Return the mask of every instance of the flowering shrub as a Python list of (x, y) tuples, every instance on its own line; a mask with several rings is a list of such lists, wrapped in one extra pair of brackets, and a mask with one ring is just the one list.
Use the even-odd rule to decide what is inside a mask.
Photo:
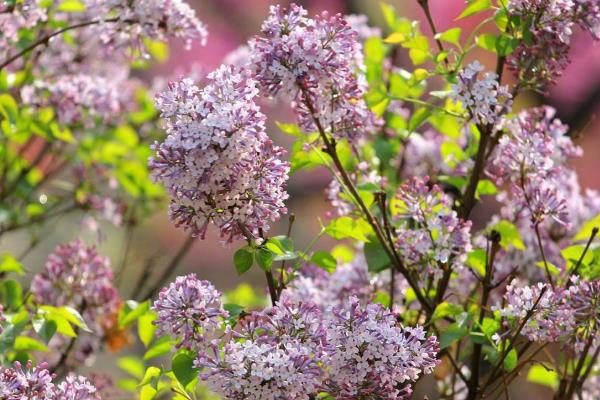
[[(154, 287), (146, 287), (152, 264), (148, 264), (132, 294), (119, 293), (119, 282), (128, 263), (126, 250), (121, 266), (78, 238), (56, 247), (42, 267), (28, 269), (21, 261), (40, 241), (35, 233), (24, 255), (4, 254), (0, 260), (0, 399), (190, 399), (357, 400), (432, 398), (476, 400), (506, 396), (521, 374), (553, 391), (554, 400), (595, 399), (600, 391), (600, 251), (596, 241), (600, 219), (600, 194), (582, 190), (569, 161), (583, 152), (551, 106), (523, 108), (518, 96), (531, 91), (544, 93), (568, 65), (570, 40), (577, 28), (600, 40), (600, 7), (595, 0), (470, 0), (459, 19), (488, 15), (468, 36), (458, 26), (439, 33), (427, 0), (418, 0), (434, 38), (385, 3), (381, 8), (387, 26), (371, 28), (365, 15), (310, 14), (299, 5), (272, 6), (259, 32), (210, 73), (175, 79), (150, 90), (132, 71), (165, 59), (166, 39), (181, 39), (187, 47), (207, 44), (207, 30), (190, 6), (181, 0), (67, 0), (63, 1), (11, 0), (0, 3), (0, 235), (51, 224), (57, 216), (77, 212), (83, 228), (106, 237), (105, 223), (126, 231), (157, 210), (167, 209), (171, 221), (190, 236)], [(224, 247), (235, 249), (231, 271), (242, 275), (254, 267), (264, 274), (268, 290), (245, 305), (201, 277), (202, 271), (168, 280), (168, 275), (195, 240), (203, 240), (217, 230)], [(295, 174), (319, 167), (333, 179), (324, 194), (332, 212), (318, 217), (322, 229), (307, 248), (301, 249), (294, 240), (286, 186)], [(101, 374), (80, 375), (105, 349), (116, 352), (138, 340), (145, 350), (144, 357), (122, 356), (116, 364), (131, 377), (115, 382)], [(277, 126), (295, 140), (289, 151), (274, 144), (266, 129), (273, 100), (290, 107), (295, 120)], [(464, 60), (478, 47), (496, 55), (495, 67)], [(473, 210), (482, 202), (497, 210), (486, 221), (475, 220)], [(324, 235), (341, 242), (327, 252), (313, 248)], [(289, 212), (289, 227), (282, 235), (278, 223)], [(407, 55), (411, 67), (401, 64), (398, 54)]]

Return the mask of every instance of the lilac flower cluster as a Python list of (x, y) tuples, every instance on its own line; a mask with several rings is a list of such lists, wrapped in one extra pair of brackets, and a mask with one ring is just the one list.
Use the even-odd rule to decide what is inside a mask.
[(34, 367), (31, 361), (28, 361), (24, 369), (19, 361), (16, 361), (13, 368), (0, 367), (0, 398), (7, 400), (23, 400), (27, 399), (38, 400), (101, 400), (96, 389), (85, 377), (71, 375), (67, 376), (63, 382), (56, 384), (52, 382), (54, 378), (47, 368), (47, 365), (43, 363), (38, 366)]
[(84, 0), (85, 11), (74, 13), (57, 12), (38, 0), (28, 0), (14, 4), (3, 2), (0, 6), (0, 27), (3, 33), (0, 39), (0, 55), (7, 55), (19, 38), (18, 33), (20, 29), (34, 28), (47, 21), (52, 11), (52, 17), (68, 25), (88, 24), (78, 30), (89, 32), (100, 39), (106, 49), (122, 51), (132, 48), (145, 51), (144, 38), (163, 41), (173, 37), (182, 39), (188, 48), (195, 42), (205, 45), (207, 36), (206, 26), (196, 17), (195, 10), (182, 0), (166, 0), (162, 1), (142, 0), (125, 1), (121, 0)]
[(351, 262), (338, 265), (331, 274), (320, 268), (309, 264), (304, 267), (281, 294), (291, 301), (298, 302), (309, 299), (323, 311), (330, 307), (344, 304), (350, 296), (354, 296), (360, 300), (361, 304), (366, 304), (375, 296), (375, 290), (372, 284), (364, 257), (357, 255), (356, 259)]
[(486, 172), (499, 184), (509, 183), (513, 194), (511, 208), (525, 212), (533, 224), (539, 224), (549, 217), (559, 224), (568, 225), (570, 221), (565, 193), (561, 191), (562, 183), (569, 170), (564, 167), (569, 157), (581, 155), (581, 150), (575, 146), (566, 134), (568, 129), (558, 119), (554, 119), (555, 110), (549, 107), (543, 107), (520, 113), (514, 118), (503, 121), (502, 126), (507, 132), (501, 137)]
[(225, 343), (222, 351), (214, 343), (212, 355), (199, 354), (197, 365), (208, 370), (202, 376), (212, 390), (228, 399), (244, 399), (248, 398), (281, 400), (288, 399), (297, 399), (308, 400), (310, 395), (318, 392), (318, 388), (322, 379), (318, 363), (322, 356), (322, 344), (325, 339), (323, 329), (320, 323), (320, 313), (317, 307), (308, 303), (293, 304), (284, 301), (281, 305), (253, 314), (241, 321), (242, 327), (240, 332), (235, 335), (239, 340), (233, 339)]
[(515, 73), (519, 79), (539, 90), (549, 83), (554, 83), (569, 63), (568, 57), (570, 42), (574, 27), (578, 25), (589, 32), (595, 40), (600, 39), (600, 6), (596, 0), (560, 0), (551, 2), (540, 0), (511, 0), (508, 4), (508, 9), (510, 14), (532, 22), (530, 23), (531, 40), (523, 41), (515, 51), (509, 55), (507, 59), (508, 65)]
[[(30, 290), (37, 303), (59, 307), (68, 306), (78, 310), (94, 334), (81, 333), (71, 362), (81, 363), (87, 360), (99, 346), (104, 333), (110, 328), (112, 323), (111, 316), (116, 315), (120, 306), (120, 300), (113, 282), (113, 275), (109, 259), (98, 254), (96, 248), (92, 246), (86, 246), (82, 240), (76, 240), (68, 244), (58, 246), (48, 258), (43, 271), (33, 277)], [(62, 338), (57, 336), (50, 344), (59, 348), (69, 345)]]
[(341, 15), (330, 16), (325, 12), (312, 19), (307, 17), (307, 10), (292, 3), (289, 10), (272, 5), (269, 16), (262, 26), (263, 36), (254, 38), (250, 43), (251, 55), (251, 66), (263, 91), (271, 95), (281, 93), (294, 99), (293, 106), (300, 124), (308, 133), (321, 129), (327, 132), (337, 139), (346, 138), (352, 141), (372, 130), (376, 122), (375, 116), (368, 108), (363, 98), (366, 89), (360, 84), (356, 74), (358, 67), (355, 60), (360, 60), (360, 45), (357, 39), (357, 34)]
[(88, 127), (93, 126), (95, 118), (107, 122), (116, 117), (120, 111), (120, 103), (117, 88), (104, 78), (85, 74), (76, 75), (62, 75), (54, 81), (46, 81), (38, 80), (31, 86), (26, 86), (22, 91), (22, 100), (27, 106), (44, 107), (51, 107), (56, 111), (59, 122), (63, 124), (72, 124), (81, 123)]
[(326, 370), (330, 373), (324, 383), (327, 392), (339, 399), (395, 399), (408, 397), (411, 392), (409, 383), (417, 380), (422, 373), (430, 374), (438, 363), (436, 358), (439, 348), (436, 338), (432, 336), (426, 338), (422, 327), (411, 328), (399, 326), (394, 314), (381, 305), (373, 304), (361, 307), (358, 299), (352, 297), (344, 307), (335, 307), (325, 319), (327, 342), (333, 352), (327, 361)]
[(208, 336), (220, 326), (220, 320), (227, 314), (222, 310), (218, 292), (208, 283), (190, 275), (178, 279), (162, 292), (154, 307), (158, 314), (157, 324), (161, 332), (169, 332), (177, 336), (186, 338), (186, 347), (199, 352), (194, 365), (203, 369), (200, 376), (214, 392), (228, 399), (244, 399), (248, 398), (284, 400), (313, 398), (317, 393), (326, 392), (339, 399), (396, 399), (410, 393), (410, 382), (416, 381), (420, 375), (430, 373), (437, 364), (436, 356), (439, 348), (435, 337), (425, 337), (424, 329), (402, 327), (397, 321), (397, 315), (378, 304), (361, 306), (362, 301), (355, 297), (337, 302), (335, 307), (324, 308), (312, 302), (294, 299), (293, 291), (284, 291), (277, 305), (241, 317), (236, 329), (226, 325), (224, 333), (209, 341)]
[(251, 79), (246, 71), (230, 66), (222, 66), (208, 76), (209, 83), (201, 90), (188, 79), (173, 84), (157, 98), (157, 105), (165, 122), (168, 136), (164, 142), (153, 146), (157, 156), (150, 159), (150, 167), (156, 180), (164, 184), (172, 198), (170, 213), (177, 226), (182, 226), (193, 234), (204, 238), (209, 223), (213, 222), (228, 241), (242, 237), (244, 228), (258, 237), (258, 229), (268, 230), (270, 222), (278, 220), (286, 210), (284, 201), (288, 196), (285, 190), (285, 184), (288, 178), (289, 164), (281, 160), (284, 150), (274, 145), (265, 133), (265, 117), (253, 100), (258, 93), (255, 81)]
[(471, 239), (470, 234), (471, 222), (459, 219), (456, 212), (452, 208), (452, 199), (447, 195), (436, 185), (428, 188), (428, 177), (424, 179), (414, 178), (401, 186), (396, 194), (397, 206), (395, 219), (398, 223), (396, 246), (411, 265), (421, 265), (431, 272), (439, 271), (438, 264), (446, 264), (453, 269), (458, 269), (462, 267), (468, 253), (471, 249)]
[(183, 0), (165, 0), (161, 1), (145, 0), (124, 1), (120, 0), (87, 0), (88, 8), (95, 12), (99, 10), (104, 11), (106, 15), (118, 15), (116, 22), (103, 26), (101, 32), (105, 41), (110, 43), (115, 37), (121, 41), (126, 40), (142, 46), (143, 37), (147, 37), (156, 40), (164, 41), (171, 37), (183, 39), (187, 48), (191, 48), (192, 43), (196, 42), (205, 46), (208, 33), (204, 24), (197, 19), (195, 11)]
[(539, 283), (537, 285), (520, 287), (512, 284), (507, 287), (504, 297), (505, 305), (495, 307), (503, 317), (508, 317), (507, 324), (513, 328), (521, 323), (526, 316), (531, 315), (529, 319), (522, 329), (522, 334), (526, 336), (533, 341), (560, 341), (569, 344), (576, 350), (581, 350), (587, 339), (596, 337), (600, 324), (600, 307), (597, 302), (600, 294), (600, 281), (588, 281), (574, 276), (571, 280), (572, 285), (565, 288), (552, 288), (549, 284)]
[(204, 344), (204, 337), (221, 327), (222, 319), (227, 317), (228, 313), (223, 308), (220, 294), (209, 281), (199, 280), (195, 274), (179, 277), (167, 287), (163, 288), (159, 294), (159, 298), (154, 303), (152, 309), (157, 312), (157, 319), (154, 323), (157, 327), (157, 335), (168, 334), (179, 339), (178, 346), (191, 349), (196, 348)]
[(479, 78), (480, 72), (484, 71), (484, 66), (477, 61), (474, 61), (459, 72), (457, 79), (457, 83), (453, 85), (450, 98), (455, 101), (461, 103), (469, 113), (472, 121), (477, 124), (484, 126), (495, 126), (499, 121), (501, 116), (511, 110), (512, 104), (512, 96), (507, 87), (499, 84), (497, 74), (486, 72), (480, 80)]

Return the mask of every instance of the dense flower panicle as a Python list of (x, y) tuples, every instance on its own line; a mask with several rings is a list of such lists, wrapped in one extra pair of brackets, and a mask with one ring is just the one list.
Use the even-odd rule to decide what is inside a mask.
[(499, 84), (497, 74), (486, 72), (480, 80), (479, 78), (480, 72), (484, 71), (484, 67), (477, 60), (464, 68), (457, 76), (458, 82), (452, 86), (451, 98), (455, 101), (459, 102), (469, 111), (472, 121), (481, 125), (488, 125), (495, 126), (499, 121), (501, 116), (511, 110), (512, 104), (512, 96), (508, 90), (508, 87)]
[(113, 275), (109, 259), (98, 254), (95, 246), (86, 246), (84, 242), (79, 239), (64, 245), (59, 245), (49, 257), (42, 272), (34, 276), (30, 289), (37, 303), (59, 306), (71, 306), (78, 309), (83, 308), (82, 315), (91, 321), (95, 321), (105, 316), (114, 314), (118, 309), (120, 303), (116, 289), (113, 283)]
[(179, 277), (167, 287), (162, 289), (152, 308), (159, 315), (154, 323), (157, 327), (158, 334), (168, 334), (179, 339), (178, 347), (183, 347), (191, 349), (201, 347), (205, 341), (205, 337), (220, 327), (223, 318), (227, 318), (228, 314), (223, 308), (221, 294), (210, 282), (198, 279), (194, 274)]
[(549, 217), (560, 224), (569, 226), (570, 221), (568, 206), (569, 189), (573, 184), (562, 185), (571, 177), (570, 170), (564, 167), (569, 158), (581, 155), (581, 151), (566, 134), (569, 129), (558, 120), (554, 118), (555, 110), (549, 107), (542, 107), (520, 113), (514, 118), (503, 121), (502, 126), (506, 133), (501, 137), (486, 169), (487, 174), (494, 179), (497, 184), (509, 183), (513, 194), (509, 199), (507, 193), (501, 192), (500, 197), (512, 208), (526, 214), (533, 224), (539, 224)]
[(54, 395), (57, 400), (102, 400), (96, 388), (87, 378), (80, 376), (68, 375), (64, 381), (56, 385), (54, 391)]
[(351, 295), (360, 299), (361, 304), (365, 304), (375, 296), (375, 290), (372, 284), (364, 257), (357, 255), (356, 259), (351, 262), (338, 265), (335, 270), (331, 273), (312, 265), (306, 265), (284, 291), (281, 295), (298, 302), (309, 299), (325, 312), (329, 307), (343, 305)]
[(510, 14), (532, 22), (530, 24), (531, 40), (522, 42), (507, 58), (507, 64), (522, 81), (532, 85), (534, 89), (543, 90), (547, 84), (556, 82), (557, 78), (561, 76), (563, 71), (569, 64), (569, 54), (570, 41), (575, 26), (578, 25), (589, 32), (594, 39), (600, 39), (600, 6), (596, 0), (565, 0), (553, 1), (531, 0), (511, 0), (508, 4), (508, 9)]
[[(75, 349), (67, 361), (71, 364), (78, 364), (88, 361), (99, 347), (105, 332), (113, 326), (114, 322), (112, 318), (118, 312), (121, 302), (116, 288), (113, 281), (113, 275), (109, 259), (98, 254), (96, 248), (92, 246), (86, 246), (82, 240), (76, 240), (67, 244), (58, 246), (48, 258), (43, 271), (33, 277), (30, 290), (37, 303), (55, 306), (69, 306), (79, 311), (93, 333), (81, 332), (77, 341)], [(68, 346), (71, 341), (59, 336), (55, 336), (50, 344), (55, 351), (48, 354), (49, 357), (57, 356), (61, 350)]]
[(314, 304), (307, 302), (295, 303), (283, 297), (278, 305), (250, 315), (240, 321), (242, 331), (234, 333), (234, 338), (225, 344), (222, 353), (214, 342), (212, 354), (199, 354), (196, 365), (207, 367), (207, 372), (201, 376), (208, 384), (211, 389), (229, 399), (270, 399), (277, 400), (308, 399), (311, 394), (317, 393), (321, 378), (318, 362), (321, 358), (325, 334), (321, 318), (321, 312)]
[(13, 48), (14, 43), (18, 42), (19, 36), (19, 30), (24, 29), (31, 28), (42, 22), (46, 21), (47, 17), (47, 11), (40, 7), (40, 0), (25, 0), (21, 2), (16, 2), (4, 1), (0, 2), (0, 33), (0, 57), (8, 56)]
[(403, 327), (398, 324), (395, 315), (379, 304), (370, 304), (363, 308), (357, 298), (351, 298), (344, 307), (336, 307), (326, 316), (325, 327), (327, 331), (327, 342), (333, 352), (328, 360), (325, 369), (330, 371), (324, 384), (325, 390), (337, 399), (398, 399), (410, 394), (410, 382), (417, 380), (422, 373), (429, 374), (439, 362), (435, 359), (440, 348), (435, 337), (425, 337), (425, 332), (421, 327), (411, 328)]
[(64, 75), (53, 81), (37, 81), (31, 86), (26, 86), (22, 91), (22, 97), (25, 104), (37, 107), (45, 107), (49, 106), (56, 110), (58, 119), (61, 123), (66, 124), (82, 123), (87, 126), (91, 126), (96, 118), (107, 122), (116, 117), (120, 111), (120, 102), (117, 88), (105, 79), (84, 74)]
[[(536, 285), (520, 287), (512, 284), (508, 286), (504, 297), (506, 305), (494, 307), (505, 317), (509, 317), (507, 324), (511, 326), (519, 325), (527, 315), (532, 315), (522, 329), (522, 334), (534, 341), (559, 341), (569, 344), (576, 350), (581, 350), (586, 340), (594, 337), (598, 334), (600, 327), (600, 306), (598, 302), (600, 294), (600, 281), (590, 281), (576, 277), (572, 277), (570, 286), (566, 288), (551, 288), (548, 284), (540, 283)], [(531, 311), (536, 303), (535, 311)]]
[(211, 390), (228, 399), (237, 400), (242, 400), (250, 398), (263, 400), (308, 400), (310, 395), (316, 393), (316, 385), (319, 380), (319, 369), (308, 348), (304, 346), (287, 345), (283, 348), (276, 344), (268, 343), (261, 344), (249, 341), (227, 343), (223, 350), (222, 359), (218, 350), (214, 348), (215, 358), (212, 363), (200, 364), (209, 368), (210, 372), (203, 374), (203, 378), (207, 383)]
[(452, 208), (452, 200), (436, 184), (429, 188), (427, 184), (428, 178), (422, 179), (414, 178), (400, 187), (396, 195), (399, 202), (396, 212), (396, 221), (400, 223), (397, 229), (398, 235), (396, 245), (411, 264), (424, 266), (434, 272), (438, 263), (449, 264), (452, 269), (461, 268), (471, 247), (470, 230), (472, 222), (459, 219), (456, 212)]
[(167, 91), (158, 96), (157, 105), (165, 122), (168, 136), (163, 143), (155, 144), (156, 156), (150, 159), (150, 167), (156, 180), (164, 184), (172, 198), (170, 211), (172, 219), (194, 235), (204, 237), (209, 223), (213, 222), (221, 231), (221, 235), (230, 241), (243, 236), (242, 225), (257, 236), (259, 229), (268, 230), (270, 222), (277, 221), (286, 210), (284, 203), (288, 196), (285, 190), (285, 184), (288, 178), (289, 163), (280, 160), (285, 151), (271, 143), (265, 132), (265, 118), (254, 101), (258, 91), (254, 81), (248, 77), (247, 71), (230, 66), (222, 66), (208, 76), (209, 83), (201, 90), (189, 80), (172, 83)]
[(42, 363), (34, 367), (32, 362), (29, 360), (24, 368), (19, 361), (14, 363), (14, 368), (10, 368), (0, 367), (0, 398), (4, 400), (101, 400), (96, 388), (84, 376), (68, 375), (62, 383), (53, 383), (54, 376), (47, 370), (47, 364)]
[(47, 369), (47, 365), (42, 363), (38, 366), (34, 367), (31, 361), (28, 361), (24, 368), (19, 361), (14, 363), (14, 368), (0, 367), (0, 398), (8, 400), (22, 400), (26, 399), (37, 400), (41, 400), (54, 399), (53, 395), (54, 385), (52, 382), (53, 377)]
[(300, 124), (308, 132), (316, 131), (319, 127), (328, 132), (335, 138), (346, 138), (354, 140), (372, 129), (376, 123), (376, 119), (363, 100), (365, 89), (358, 80), (357, 73), (360, 68), (356, 61), (361, 59), (360, 51), (361, 47), (356, 33), (341, 15), (330, 16), (325, 12), (312, 19), (307, 17), (307, 11), (292, 3), (289, 11), (279, 6), (272, 6), (268, 17), (262, 25), (262, 32), (264, 36), (255, 38), (250, 42), (252, 67), (262, 90), (271, 95), (281, 93), (294, 99), (293, 106)]
[(111, 12), (120, 15), (115, 27), (111, 27), (110, 31), (106, 33), (106, 38), (110, 40), (113, 28), (122, 35), (128, 34), (132, 39), (140, 42), (143, 37), (164, 41), (170, 37), (175, 37), (184, 40), (187, 48), (191, 48), (192, 43), (197, 42), (202, 45), (206, 44), (208, 34), (205, 26), (196, 16), (195, 10), (183, 0), (137, 0), (125, 2), (121, 0), (87, 0), (93, 3), (104, 3), (102, 7), (108, 7)]

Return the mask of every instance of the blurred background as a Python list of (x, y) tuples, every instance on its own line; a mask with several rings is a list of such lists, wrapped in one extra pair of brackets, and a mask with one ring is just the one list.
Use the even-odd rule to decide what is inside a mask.
[[(153, 217), (134, 229), (106, 227), (105, 238), (99, 242), (100, 252), (110, 257), (114, 266), (125, 266), (120, 285), (122, 298), (129, 298), (139, 285), (149, 291), (160, 275), (169, 275), (168, 282), (178, 275), (194, 272), (201, 278), (210, 280), (222, 291), (230, 290), (247, 281), (258, 293), (264, 292), (263, 275), (255, 268), (242, 277), (238, 277), (232, 263), (232, 257), (237, 245), (223, 246), (214, 230), (208, 234), (206, 240), (186, 241), (186, 235), (173, 227), (167, 216), (166, 204)], [(600, 111), (600, 44), (594, 43), (589, 36), (575, 33), (572, 44), (571, 64), (558, 84), (551, 88), (545, 97), (534, 94), (522, 95), (516, 103), (515, 108), (544, 103), (557, 107), (559, 117), (572, 128), (576, 141), (584, 150), (584, 157), (573, 161), (579, 173), (582, 187), (600, 189), (600, 119), (596, 116)], [(252, 35), (258, 32), (271, 4), (289, 2), (261, 0), (188, 0), (208, 28), (209, 39), (206, 47), (195, 46), (188, 52), (180, 42), (172, 42), (168, 61), (139, 74), (141, 78), (150, 82), (156, 79), (175, 79), (197, 69), (207, 72), (218, 66), (227, 54), (241, 45)], [(329, 208), (322, 190), (330, 183), (330, 173), (319, 169), (292, 175), (288, 186), (290, 197), (287, 209), (296, 216), (292, 234), (298, 248), (306, 245), (319, 231), (318, 218), (326, 218)], [(55, 221), (42, 232), (43, 242), (24, 258), (23, 264), (33, 272), (39, 271), (47, 255), (57, 244), (70, 241), (82, 233), (80, 218), (69, 217)], [(326, 10), (332, 13), (367, 14), (371, 25), (384, 26), (378, 1), (313, 0), (297, 2), (309, 10), (310, 15)], [(439, 32), (458, 24), (466, 33), (481, 20), (478, 16), (454, 22), (464, 7), (464, 1), (430, 0), (430, 7)], [(269, 109), (269, 132), (279, 145), (288, 146), (290, 140), (280, 133), (274, 121), (292, 122), (292, 117), (286, 109), (272, 105)], [(415, 0), (389, 1), (403, 16), (423, 21), (422, 28), (425, 32), (430, 31)], [(0, 251), (11, 251), (14, 255), (25, 251), (29, 242), (27, 232), (20, 232), (7, 236), (0, 245)], [(543, 390), (526, 384), (513, 398), (524, 398), (525, 393), (545, 398)], [(482, 51), (473, 55), (492, 70), (495, 60), (492, 53)], [(286, 233), (288, 225), (287, 217), (270, 230), (273, 235)], [(483, 224), (490, 211), (479, 208), (473, 216)], [(110, 365), (104, 355), (96, 364), (100, 370)], [(82, 234), (89, 244), (99, 240), (93, 233)], [(409, 56), (405, 53), (400, 65), (411, 69)], [(151, 262), (150, 274), (141, 277), (141, 271)], [(327, 239), (322, 239), (317, 247), (325, 248), (329, 246)], [(169, 264), (178, 266), (172, 271), (166, 271)], [(510, 79), (510, 73), (505, 73), (505, 80)]]

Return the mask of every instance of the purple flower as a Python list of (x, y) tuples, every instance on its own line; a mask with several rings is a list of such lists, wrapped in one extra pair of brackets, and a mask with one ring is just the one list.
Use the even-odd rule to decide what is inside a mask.
[(0, 367), (0, 398), (8, 400), (22, 400), (26, 399), (39, 400), (54, 399), (52, 397), (54, 386), (52, 382), (53, 377), (47, 369), (47, 365), (43, 363), (36, 367), (33, 367), (32, 361), (28, 361), (24, 369), (19, 361), (14, 363), (14, 368), (10, 368)]
[(543, 90), (547, 84), (555, 82), (570, 62), (568, 56), (570, 45), (570, 41), (575, 25), (579, 25), (589, 32), (595, 40), (600, 39), (600, 6), (596, 0), (559, 0), (550, 2), (541, 0), (511, 0), (508, 4), (508, 9), (511, 16), (517, 16), (525, 20), (531, 21), (529, 29), (531, 38), (523, 42), (507, 58), (507, 63), (509, 67), (521, 81), (531, 85), (534, 89)]
[[(98, 254), (96, 248), (92, 246), (86, 246), (84, 242), (78, 239), (68, 244), (58, 246), (49, 256), (42, 272), (34, 276), (32, 280), (30, 290), (37, 303), (59, 307), (64, 306), (69, 306), (79, 311), (93, 333), (80, 332), (75, 351), (68, 362), (80, 363), (86, 361), (99, 348), (102, 337), (107, 329), (111, 327), (112, 321), (111, 317), (115, 316), (120, 306), (120, 300), (113, 282), (113, 275), (109, 259)], [(56, 351), (51, 357), (57, 356), (60, 350), (69, 345), (69, 340), (57, 335), (50, 344)]]
[(299, 124), (308, 132), (317, 131), (317, 124), (335, 138), (354, 140), (373, 129), (376, 119), (363, 100), (365, 89), (357, 78), (357, 73), (361, 66), (357, 64), (361, 49), (356, 33), (341, 15), (330, 16), (325, 12), (312, 19), (307, 17), (307, 11), (293, 3), (288, 10), (275, 5), (271, 7), (270, 14), (262, 26), (263, 37), (256, 37), (249, 43), (252, 52), (251, 63), (261, 90), (271, 95), (281, 93), (294, 100), (293, 105)]
[(209, 222), (214, 223), (228, 241), (243, 237), (240, 224), (244, 225), (250, 232), (258, 236), (258, 229), (268, 230), (270, 222), (278, 220), (286, 210), (284, 203), (288, 196), (285, 190), (285, 185), (288, 178), (289, 164), (281, 160), (284, 150), (272, 144), (265, 132), (265, 117), (253, 100), (258, 93), (255, 81), (249, 78), (247, 71), (230, 66), (222, 66), (208, 76), (209, 83), (201, 90), (188, 79), (173, 84), (157, 98), (157, 106), (161, 110), (168, 136), (163, 143), (155, 144), (156, 156), (150, 159), (150, 167), (156, 180), (164, 184), (172, 198), (170, 214), (177, 226), (182, 226), (193, 234), (204, 238)]
[(53, 392), (56, 399), (65, 400), (102, 400), (96, 388), (88, 379), (82, 376), (69, 375), (64, 379), (66, 380), (56, 385)]
[(194, 274), (179, 277), (167, 287), (162, 289), (152, 308), (159, 315), (154, 323), (157, 327), (157, 335), (168, 334), (180, 340), (177, 346), (192, 349), (198, 349), (204, 345), (205, 337), (219, 328), (222, 322), (222, 318), (226, 318), (229, 314), (223, 308), (221, 294), (210, 282), (198, 279)]
[(456, 212), (452, 208), (452, 199), (447, 195), (436, 185), (431, 188), (427, 186), (428, 178), (422, 179), (414, 178), (401, 186), (396, 195), (398, 201), (395, 218), (398, 224), (397, 230), (398, 234), (396, 245), (406, 259), (413, 265), (421, 265), (432, 272), (439, 271), (436, 267), (438, 263), (449, 264), (453, 269), (461, 268), (471, 247), (470, 230), (472, 222), (459, 219)]
[(362, 309), (357, 298), (351, 298), (347, 304), (342, 307), (336, 307), (328, 314), (324, 323), (327, 334), (327, 342), (332, 352), (325, 364), (327, 375), (323, 390), (338, 399), (399, 399), (410, 394), (410, 382), (416, 381), (421, 374), (430, 374), (439, 362), (436, 358), (439, 346), (435, 337), (425, 337), (425, 331), (420, 327), (413, 328), (403, 327), (397, 323), (396, 316), (381, 305), (371, 304)]
[(507, 86), (500, 85), (498, 82), (498, 76), (494, 73), (485, 73), (481, 79), (479, 79), (479, 73), (485, 69), (477, 60), (460, 71), (457, 77), (458, 81), (452, 88), (451, 99), (462, 104), (464, 108), (468, 110), (473, 122), (484, 126), (488, 125), (495, 126), (498, 122), (503, 114), (510, 112), (512, 105), (512, 97), (508, 90)]

